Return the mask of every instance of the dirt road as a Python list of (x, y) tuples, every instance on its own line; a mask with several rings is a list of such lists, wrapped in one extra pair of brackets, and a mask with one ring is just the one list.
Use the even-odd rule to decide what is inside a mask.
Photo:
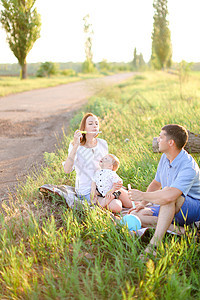
[(112, 85), (123, 81), (133, 76), (133, 73), (127, 73), (123, 74), (119, 74), (97, 79), (91, 79), (50, 88), (35, 90), (0, 98), (0, 201), (8, 199), (8, 192), (14, 194), (18, 183), (24, 182), (27, 174), (35, 167), (39, 167), (43, 162), (43, 152), (54, 152), (57, 141), (57, 137), (61, 137), (63, 128), (66, 130), (70, 120), (73, 115), (82, 105), (86, 103), (89, 98), (106, 85)]

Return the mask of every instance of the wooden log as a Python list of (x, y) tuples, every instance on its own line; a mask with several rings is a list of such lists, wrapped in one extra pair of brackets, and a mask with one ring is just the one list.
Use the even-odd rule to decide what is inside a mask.
[[(191, 132), (188, 129), (188, 141), (185, 147), (183, 148), (189, 153), (200, 153), (200, 134), (196, 134)], [(157, 153), (159, 152), (158, 141), (157, 142), (158, 137), (154, 137), (153, 140), (152, 146), (153, 148), (153, 152)]]

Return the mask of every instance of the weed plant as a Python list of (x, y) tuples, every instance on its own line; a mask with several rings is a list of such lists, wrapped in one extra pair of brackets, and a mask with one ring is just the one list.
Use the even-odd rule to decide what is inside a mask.
[[(199, 274), (200, 262), (199, 258), (200, 248), (196, 240), (194, 232), (188, 229), (184, 237), (166, 235), (158, 251), (157, 257), (144, 262), (139, 257), (145, 246), (144, 242), (129, 233), (128, 229), (112, 219), (109, 213), (97, 207), (69, 210), (62, 199), (55, 196), (44, 197), (37, 188), (45, 183), (74, 185), (75, 173), (65, 175), (61, 164), (66, 158), (69, 143), (72, 139), (74, 130), (78, 128), (82, 115), (87, 111), (91, 111), (100, 117), (102, 133), (100, 137), (107, 140), (110, 152), (118, 156), (121, 162), (118, 174), (123, 178), (124, 186), (131, 182), (132, 187), (145, 191), (155, 174), (160, 155), (152, 152), (152, 143), (153, 137), (158, 136), (162, 126), (169, 123), (178, 123), (184, 126), (192, 132), (199, 133), (200, 105), (200, 92), (199, 75), (195, 74), (184, 88), (184, 98), (180, 99), (178, 78), (173, 75), (162, 72), (155, 72), (138, 75), (114, 88), (106, 90), (99, 95), (91, 98), (88, 103), (71, 121), (71, 128), (63, 137), (63, 141), (55, 153), (45, 153), (45, 165), (39, 173), (29, 174), (26, 184), (20, 187), (17, 196), (17, 200), (8, 206), (3, 206), (7, 214), (1, 217), (0, 244), (0, 294), (2, 299), (146, 299), (200, 299), (200, 278)], [(200, 162), (200, 155), (194, 155), (198, 165)]]

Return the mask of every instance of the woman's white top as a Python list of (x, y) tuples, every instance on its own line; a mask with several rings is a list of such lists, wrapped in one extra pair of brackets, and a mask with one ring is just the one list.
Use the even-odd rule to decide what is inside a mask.
[(94, 176), (93, 180), (96, 184), (98, 191), (104, 196), (105, 196), (107, 192), (111, 190), (113, 186), (113, 183), (117, 183), (121, 179), (117, 174), (116, 172), (109, 169), (100, 169), (102, 170), (97, 170)]
[[(91, 188), (92, 180), (96, 171), (100, 169), (99, 162), (101, 158), (108, 154), (108, 146), (106, 141), (102, 139), (98, 138), (97, 139), (97, 144), (96, 146), (91, 148), (87, 148), (83, 146), (79, 146), (76, 153), (74, 161), (73, 170), (74, 168), (76, 172), (76, 176), (75, 189), (77, 194), (82, 195), (86, 195), (90, 193), (91, 192)], [(68, 156), (73, 148), (73, 144), (71, 143), (69, 145), (68, 154)]]

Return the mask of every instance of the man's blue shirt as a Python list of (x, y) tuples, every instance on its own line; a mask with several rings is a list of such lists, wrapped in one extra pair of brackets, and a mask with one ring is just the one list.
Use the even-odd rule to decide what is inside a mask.
[(155, 178), (155, 180), (161, 183), (162, 188), (167, 187), (173, 187), (178, 189), (182, 192), (184, 196), (189, 196), (195, 199), (200, 200), (200, 171), (198, 165), (195, 161), (192, 156), (188, 154), (183, 148), (174, 160), (173, 160), (171, 164), (165, 154), (163, 154), (160, 160)]

